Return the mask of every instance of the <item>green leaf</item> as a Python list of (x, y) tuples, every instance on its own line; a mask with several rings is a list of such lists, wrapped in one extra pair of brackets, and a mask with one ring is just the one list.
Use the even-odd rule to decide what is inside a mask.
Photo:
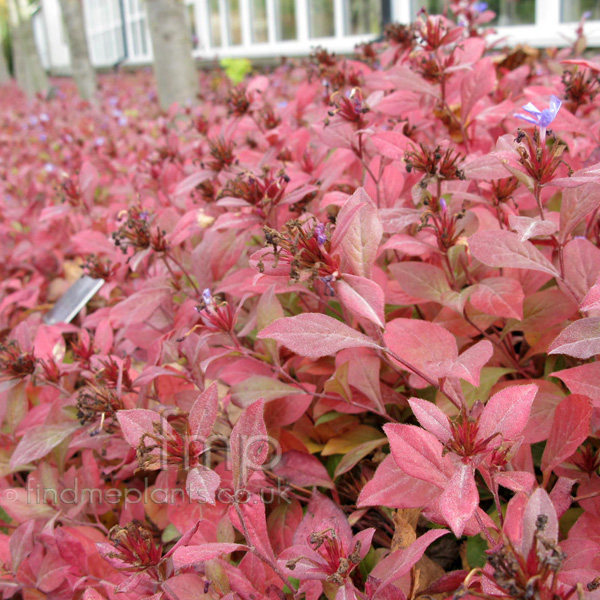
[(468, 538), (466, 553), (468, 563), (471, 568), (482, 567), (487, 563), (487, 556), (484, 552), (489, 548), (487, 543), (481, 536), (477, 535)]
[(220, 64), (228, 78), (236, 85), (243, 81), (246, 75), (252, 71), (252, 64), (250, 60), (243, 58), (236, 59), (234, 58), (224, 58), (220, 60)]

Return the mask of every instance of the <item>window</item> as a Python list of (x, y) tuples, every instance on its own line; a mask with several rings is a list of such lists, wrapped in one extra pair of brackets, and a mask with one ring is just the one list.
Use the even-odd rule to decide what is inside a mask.
[[(500, 26), (527, 24), (531, 24), (535, 23), (535, 0), (487, 0), (488, 8), (496, 13), (496, 18), (489, 24)], [(425, 7), (430, 14), (442, 14), (448, 3), (443, 0), (412, 0), (412, 17), (414, 19), (421, 8)], [(562, 0), (566, 3), (571, 3), (573, 0)], [(538, 0), (542, 2), (545, 0)]]
[(561, 21), (564, 22), (578, 22), (586, 11), (590, 13), (588, 18), (594, 20), (600, 20), (600, 0), (562, 0)]
[(346, 9), (346, 33), (350, 35), (367, 34), (376, 34), (380, 33), (381, 27), (381, 12), (382, 4), (381, 0), (347, 0)]
[(128, 50), (129, 58), (140, 61), (149, 59), (150, 50), (149, 35), (144, 4), (138, 0), (129, 0), (124, 3), (124, 8), (126, 24), (126, 32), (128, 44)]
[(333, 37), (335, 33), (333, 0), (309, 0), (309, 38)]
[(264, 43), (268, 42), (268, 30), (266, 6), (266, 0), (251, 0), (252, 22), (252, 41), (255, 43)]
[(221, 47), (223, 43), (221, 33), (221, 18), (219, 6), (219, 0), (209, 0), (209, 19), (210, 25), (211, 47)]
[(297, 39), (296, 28), (295, 0), (276, 0), (277, 26), (277, 41), (293, 40)]
[(242, 41), (241, 22), (239, 0), (227, 0), (228, 14), (229, 36), (231, 45), (240, 45)]
[(123, 58), (124, 53), (121, 15), (120, 11), (119, 0), (84, 0), (84, 13), (92, 62), (96, 65), (111, 65)]

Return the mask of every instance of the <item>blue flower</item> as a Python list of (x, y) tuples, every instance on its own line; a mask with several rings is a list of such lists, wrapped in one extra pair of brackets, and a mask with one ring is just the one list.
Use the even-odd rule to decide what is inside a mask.
[(211, 306), (213, 303), (213, 299), (210, 288), (205, 288), (202, 293), (202, 297), (206, 307)]
[(314, 230), (314, 235), (319, 245), (323, 245), (327, 241), (327, 237), (325, 231), (325, 225), (323, 224), (317, 224)]
[(515, 114), (516, 117), (539, 126), (540, 128), (540, 135), (542, 143), (545, 139), (547, 127), (553, 122), (563, 102), (557, 97), (552, 94), (550, 101), (550, 107), (541, 111), (535, 106), (531, 102), (521, 108), (528, 114)]
[(488, 4), (485, 2), (475, 2), (472, 6), (473, 10), (478, 13), (482, 13), (488, 9)]

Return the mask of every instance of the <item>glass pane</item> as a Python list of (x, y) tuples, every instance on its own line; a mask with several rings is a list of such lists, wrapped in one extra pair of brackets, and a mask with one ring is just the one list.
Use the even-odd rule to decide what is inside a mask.
[(289, 40), (294, 40), (297, 38), (296, 29), (295, 4), (295, 0), (276, 0), (278, 26), (277, 37), (278, 41)]
[(239, 0), (228, 0), (229, 26), (230, 45), (240, 45), (242, 42), (241, 23), (240, 14)]
[(140, 21), (141, 41), (143, 54), (146, 55), (148, 51), (147, 42), (147, 37), (146, 22), (145, 17), (142, 17)]
[(334, 36), (334, 19), (333, 0), (310, 0), (309, 5), (309, 37), (313, 38), (328, 37)]
[(600, 0), (562, 0), (561, 22), (578, 22), (585, 11), (591, 13), (588, 18), (594, 20), (600, 20)]
[(102, 60), (105, 64), (109, 62), (110, 51), (109, 46), (110, 45), (109, 40), (109, 35), (110, 35), (108, 31), (106, 31), (102, 34), (103, 40), (103, 49)]
[(349, 35), (367, 34), (371, 33), (376, 34), (380, 33), (381, 21), (381, 0), (347, 0), (346, 11), (346, 30)]
[(132, 33), (133, 49), (133, 56), (139, 56), (140, 52), (139, 41), (139, 37), (138, 26), (137, 22), (133, 22), (131, 28)]
[[(497, 16), (490, 24), (501, 26), (535, 23), (535, 0), (487, 0), (486, 3), (489, 9), (494, 11)], [(443, 0), (413, 0), (411, 5), (413, 20), (421, 8), (425, 7), (429, 14), (441, 14), (447, 2)], [(574, 0), (562, 0), (566, 4), (570, 4)], [(545, 0), (537, 0), (542, 2)], [(590, 1), (594, 4), (594, 0)]]
[(252, 25), (253, 41), (256, 43), (264, 43), (268, 42), (268, 30), (267, 25), (266, 4), (266, 0), (252, 0), (251, 9), (252, 7)]
[(211, 43), (212, 47), (220, 47), (222, 44), (220, 25), (219, 0), (209, 0), (209, 13), (210, 23)]
[(124, 56), (123, 41), (123, 36), (122, 29), (120, 28), (115, 31), (115, 35), (117, 50), (117, 58), (119, 59)]
[(443, 0), (412, 0), (411, 5), (412, 19), (414, 20), (419, 12), (422, 8), (426, 8), (429, 14), (440, 14), (443, 12), (446, 2)]
[(188, 10), (187, 16), (188, 20), (188, 24), (190, 29), (193, 49), (199, 48), (199, 38), (196, 29), (196, 25), (194, 5), (191, 4), (187, 6)]
[(497, 16), (491, 23), (500, 26), (522, 24), (531, 24), (535, 23), (535, 0), (490, 0), (488, 3), (489, 9), (495, 11)]

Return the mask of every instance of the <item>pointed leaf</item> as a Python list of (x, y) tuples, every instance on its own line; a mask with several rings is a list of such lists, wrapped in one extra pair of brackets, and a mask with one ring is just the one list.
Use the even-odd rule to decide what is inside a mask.
[(173, 562), (176, 569), (181, 569), (187, 567), (193, 566), (202, 562), (216, 558), (224, 554), (229, 554), (236, 551), (246, 549), (245, 545), (233, 543), (207, 543), (202, 545), (194, 545), (177, 548), (173, 554)]
[(460, 464), (445, 489), (440, 498), (440, 506), (442, 514), (457, 538), (461, 536), (467, 523), (473, 515), (479, 504), (479, 497), (473, 473), (473, 467), (469, 464)]
[(251, 470), (258, 470), (265, 461), (269, 450), (267, 432), (263, 417), (264, 407), (264, 401), (260, 399), (244, 410), (238, 420), (231, 433), (230, 444), (234, 486), (236, 490), (245, 487)]
[(478, 232), (469, 238), (469, 248), (474, 257), (482, 263), (492, 267), (506, 267), (527, 269), (545, 272), (553, 276), (559, 276), (558, 271), (532, 243), (527, 241), (521, 242), (517, 234), (506, 230), (486, 230)]
[(600, 186), (595, 182), (591, 182), (574, 188), (568, 188), (563, 191), (560, 214), (560, 225), (559, 242), (564, 243), (577, 224), (589, 214), (600, 206)]
[[(532, 404), (538, 390), (535, 384), (519, 386), (511, 386), (503, 389), (490, 398), (486, 404), (479, 421), (478, 439), (483, 440), (497, 433), (502, 434), (502, 440), (514, 440), (519, 436), (526, 425), (530, 414)], [(497, 444), (501, 443), (500, 437)]]
[(586, 359), (600, 353), (600, 317), (588, 317), (574, 322), (565, 328), (556, 338), (549, 347), (548, 354), (564, 354), (581, 359)]
[(433, 403), (426, 400), (412, 397), (408, 401), (415, 416), (422, 426), (444, 444), (446, 443), (451, 436), (451, 431), (448, 416)]
[(504, 277), (495, 277), (482, 280), (476, 285), (473, 293), (469, 296), (469, 300), (473, 307), (486, 314), (502, 317), (523, 320), (523, 309), (524, 293), (521, 284), (515, 279)]
[(299, 355), (311, 358), (318, 358), (335, 353), (345, 348), (360, 347), (379, 347), (376, 343), (368, 337), (333, 318), (322, 314), (314, 313), (305, 313), (292, 317), (279, 319), (258, 333), (258, 338), (274, 339)]
[(572, 393), (587, 396), (596, 402), (600, 402), (600, 362), (593, 362), (549, 374), (550, 376), (559, 378), (564, 382)]
[(336, 287), (338, 297), (345, 307), (359, 316), (367, 319), (374, 323), (383, 329), (385, 320), (384, 311), (384, 293), (380, 286), (372, 280), (362, 277), (350, 275), (344, 275), (342, 279), (338, 280)]
[(509, 227), (517, 233), (521, 242), (525, 241), (531, 238), (542, 236), (549, 236), (558, 230), (558, 225), (550, 220), (543, 220), (538, 217), (534, 218), (515, 215), (509, 215)]
[(336, 228), (331, 241), (332, 252), (340, 251), (350, 267), (353, 275), (370, 278), (372, 266), (375, 260), (383, 231), (377, 209), (363, 188), (359, 188), (348, 200), (337, 215)]
[(194, 440), (204, 442), (210, 435), (215, 422), (219, 406), (217, 383), (213, 383), (210, 387), (204, 390), (197, 399), (190, 410), (189, 419), (190, 432)]
[(429, 482), (442, 488), (447, 484), (449, 477), (447, 473), (450, 466), (449, 457), (443, 457), (443, 445), (430, 433), (416, 426), (400, 424), (388, 424), (383, 427), (390, 442), (391, 451), (395, 461), (401, 470), (412, 477)]
[(172, 435), (174, 431), (171, 426), (161, 415), (154, 411), (145, 409), (132, 409), (130, 410), (121, 410), (117, 412), (117, 416), (124, 438), (133, 448), (137, 448), (141, 443), (145, 435), (156, 433), (157, 430), (162, 432), (166, 435)]
[(486, 340), (481, 340), (473, 346), (464, 351), (452, 365), (449, 372), (449, 376), (460, 378), (477, 387), (480, 385), (480, 374), (483, 367), (491, 358), (493, 354), (493, 347), (490, 341)]
[(390, 271), (400, 285), (401, 289), (412, 297), (441, 303), (442, 294), (451, 290), (443, 271), (437, 266), (425, 263), (409, 261), (390, 265)]
[(397, 550), (389, 555), (378, 563), (372, 571), (371, 576), (379, 580), (379, 584), (377, 589), (382, 589), (391, 584), (410, 572), (411, 568), (420, 560), (428, 546), (440, 537), (450, 532), (444, 529), (438, 529), (429, 531), (420, 537), (407, 548)]
[(220, 483), (220, 479), (219, 475), (204, 465), (199, 465), (188, 472), (186, 483), (186, 489), (189, 496), (192, 500), (198, 500), (204, 503), (207, 502), (212, 505), (215, 505), (215, 495)]
[(79, 422), (66, 422), (52, 425), (44, 425), (28, 430), (22, 438), (12, 454), (10, 461), (10, 469), (12, 470), (44, 457), (54, 448), (62, 442), (70, 435), (80, 428)]
[(550, 434), (542, 458), (541, 468), (545, 475), (565, 460), (570, 457), (585, 440), (589, 433), (592, 407), (588, 397), (577, 395), (569, 395), (556, 408)]

